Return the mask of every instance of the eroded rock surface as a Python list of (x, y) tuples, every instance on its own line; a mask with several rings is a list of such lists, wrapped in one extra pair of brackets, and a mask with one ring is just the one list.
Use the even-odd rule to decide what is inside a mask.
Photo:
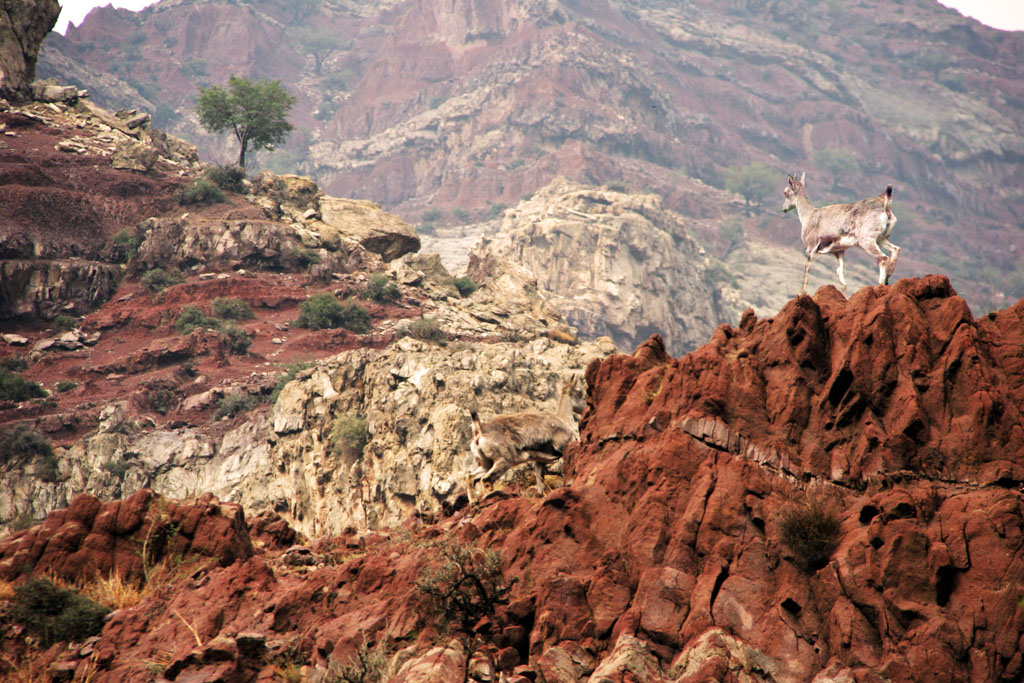
[[(223, 568), (211, 568), (114, 616), (96, 643), (48, 654), (74, 669), (99, 652), (98, 680), (143, 680), (145, 672), (126, 674), (129, 662), (161, 656), (175, 676), (272, 676), (267, 660), (244, 653), (302, 652), (306, 676), (322, 676), (356, 660), (360, 645), (386, 653), (385, 677), (396, 680), (620, 681), (905, 681), (1016, 680), (1022, 672), (1020, 591), (1007, 582), (1024, 571), (1024, 495), (1020, 488), (1022, 418), (1016, 408), (1024, 390), (1024, 302), (980, 320), (970, 319), (944, 277), (866, 289), (847, 303), (831, 287), (791, 302), (771, 320), (746, 317), (738, 328), (722, 326), (711, 342), (684, 358), (671, 358), (655, 336), (632, 353), (593, 360), (586, 373), (591, 389), (578, 443), (567, 454), (565, 484), (541, 499), (501, 493), (434, 523), (419, 515), (394, 532), (345, 533), (288, 551), (281, 535), (270, 550)], [(441, 563), (438, 550), (451, 542), (500, 551), (510, 594), (465, 637), (448, 631), (432, 617), (416, 584)], [(781, 531), (789, 510), (811, 498), (827, 501), (838, 521), (837, 544), (812, 567)], [(355, 395), (331, 364), (323, 364), (292, 385), (321, 387), (300, 419)], [(397, 393), (415, 394), (414, 376), (399, 371)], [(313, 564), (289, 565), (285, 555), (302, 551)], [(31, 531), (41, 539), (61, 525), (49, 522)], [(175, 614), (195, 615), (186, 628)], [(428, 385), (438, 377), (428, 370), (421, 377)]]
[(60, 13), (60, 6), (57, 0), (19, 0), (15, 2), (5, 2), (0, 17), (0, 97), (26, 98), (31, 92), (30, 87), (34, 79), (36, 63), (43, 40), (55, 24)]
[(737, 320), (742, 309), (734, 293), (730, 301), (723, 294), (707, 255), (688, 233), (682, 217), (664, 208), (659, 197), (580, 185), (560, 178), (505, 213), (499, 234), (485, 239), (470, 254), (469, 276), (482, 281), (497, 262), (514, 261), (534, 273), (541, 288), (552, 295), (551, 304), (587, 337), (609, 336), (624, 348), (633, 348), (653, 333), (661, 334), (672, 353), (679, 354), (703, 344), (720, 323)]

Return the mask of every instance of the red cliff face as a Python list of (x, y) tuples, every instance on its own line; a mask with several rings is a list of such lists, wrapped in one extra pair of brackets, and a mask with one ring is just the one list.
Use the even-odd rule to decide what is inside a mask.
[[(975, 321), (944, 278), (932, 277), (863, 290), (847, 302), (831, 287), (792, 301), (772, 320), (745, 318), (737, 330), (723, 325), (706, 346), (680, 359), (670, 358), (656, 336), (632, 353), (593, 362), (587, 373), (591, 393), (578, 444), (567, 455), (566, 484), (542, 499), (498, 494), (433, 526), (410, 526), (411, 532), (320, 541), (322, 567), (300, 574), (271, 549), (182, 583), (112, 618), (97, 645), (102, 679), (144, 680), (126, 665), (171, 652), (167, 673), (245, 680), (274, 673), (270, 664), (244, 653), (293, 647), (312, 670), (351, 660), (360, 643), (386, 643), (394, 653), (391, 680), (468, 680), (501, 672), (511, 681), (748, 681), (755, 680), (962, 681), (1017, 680), (1022, 675), (1024, 495), (1021, 490), (1024, 444), (1024, 303)], [(424, 567), (439, 562), (427, 540), (439, 537), (501, 551), (505, 579), (514, 580), (509, 602), (476, 626), (475, 656), (451, 644), (460, 638), (425, 615), (415, 584)], [(834, 543), (812, 562), (782, 529), (794, 508), (816, 500), (838, 520)], [(191, 633), (173, 613), (185, 614), (199, 635)]]

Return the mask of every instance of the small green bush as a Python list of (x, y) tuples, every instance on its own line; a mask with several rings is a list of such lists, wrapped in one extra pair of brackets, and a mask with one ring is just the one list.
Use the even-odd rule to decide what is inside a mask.
[(6, 368), (0, 367), (0, 401), (12, 401), (19, 402), (35, 398), (42, 398), (48, 395), (46, 391), (38, 382), (27, 380), (20, 375), (10, 371)]
[(0, 431), (0, 465), (17, 460), (28, 462), (38, 459), (53, 458), (54, 454), (50, 440), (27, 425), (19, 424)]
[(219, 318), (227, 320), (245, 320), (254, 319), (255, 316), (250, 306), (246, 301), (236, 298), (226, 298), (218, 297), (213, 300), (212, 305), (213, 314)]
[(111, 474), (115, 478), (119, 480), (123, 479), (130, 467), (129, 463), (122, 459), (117, 460), (112, 460), (101, 465), (101, 469)]
[(44, 647), (63, 641), (80, 641), (97, 634), (102, 630), (106, 616), (111, 610), (72, 590), (57, 587), (48, 579), (38, 578), (16, 588), (11, 610), (13, 620), (24, 625), (26, 629), (40, 639)]
[(823, 498), (811, 497), (802, 503), (790, 505), (782, 511), (780, 519), (781, 541), (793, 551), (796, 563), (807, 571), (816, 571), (827, 565), (829, 558), (838, 546), (840, 539), (840, 519), (833, 506)]
[(25, 371), (28, 367), (28, 362), (23, 357), (17, 356), (8, 356), (0, 360), (0, 368), (14, 372)]
[(209, 205), (227, 202), (227, 196), (219, 187), (206, 177), (195, 178), (190, 184), (181, 187), (175, 193), (175, 197), (181, 205)]
[(61, 393), (65, 393), (74, 389), (78, 386), (76, 382), (66, 380), (62, 380), (57, 383), (56, 388), (57, 392)]
[(217, 408), (214, 415), (215, 419), (220, 419), (224, 417), (233, 417), (239, 413), (246, 412), (256, 406), (257, 400), (254, 396), (247, 394), (232, 394), (223, 397), (218, 401)]
[(432, 235), (436, 233), (436, 225), (432, 222), (423, 222), (417, 230), (420, 234), (427, 235)]
[(473, 293), (479, 287), (474, 281), (467, 277), (457, 277), (453, 279), (453, 284), (459, 292), (460, 296), (466, 297)]
[(201, 327), (208, 328), (215, 328), (218, 322), (204, 313), (197, 306), (191, 305), (186, 305), (181, 310), (178, 317), (175, 321), (174, 326), (179, 333), (185, 335), (189, 334), (194, 330)]
[(399, 336), (410, 336), (419, 340), (434, 343), (443, 343), (447, 342), (447, 335), (434, 318), (422, 317), (421, 318), (410, 322), (398, 331)]
[[(186, 305), (182, 309), (174, 324), (176, 330), (182, 334), (189, 334), (194, 330), (201, 327), (215, 330), (226, 336), (229, 340), (230, 352), (237, 355), (244, 355), (251, 344), (251, 338), (247, 332), (233, 322), (216, 319), (206, 315), (198, 307), (191, 305)], [(240, 303), (252, 314), (246, 303), (236, 299), (232, 300), (218, 299), (214, 301), (215, 311), (219, 302), (229, 302), (227, 305), (232, 315), (242, 315), (242, 310), (229, 303), (232, 301)]]
[(320, 253), (315, 249), (305, 248), (294, 250), (293, 254), (300, 266), (308, 268), (309, 266), (321, 263), (322, 259)]
[(68, 331), (78, 327), (78, 318), (64, 314), (56, 315), (51, 322), (53, 328), (59, 331)]
[(185, 279), (183, 275), (177, 270), (171, 270), (165, 271), (159, 267), (150, 270), (143, 274), (140, 279), (141, 284), (147, 291), (154, 292), (158, 292), (170, 286), (182, 283)]
[(239, 326), (230, 322), (220, 322), (217, 326), (218, 331), (225, 335), (229, 340), (229, 348), (231, 353), (237, 355), (243, 355), (247, 353), (248, 349), (252, 342), (250, 335), (243, 329)]
[(162, 387), (158, 387), (148, 392), (147, 399), (150, 409), (164, 416), (171, 411), (177, 402), (177, 398), (174, 391), (168, 388)]
[(421, 215), (421, 221), (425, 223), (435, 223), (442, 218), (442, 213), (439, 209), (434, 208), (424, 211)]
[(133, 228), (126, 227), (114, 235), (112, 239), (114, 250), (113, 261), (121, 263), (126, 263), (134, 257), (142, 243), (143, 237)]
[(245, 192), (245, 187), (243, 182), (246, 178), (244, 169), (236, 165), (219, 165), (208, 168), (203, 175), (217, 187), (222, 190), (242, 194)]
[(469, 221), (470, 214), (467, 210), (457, 207), (452, 209), (452, 215), (455, 220), (459, 223), (465, 223)]
[(368, 439), (367, 430), (367, 422), (363, 417), (347, 414), (341, 414), (336, 417), (332, 425), (329, 440), (332, 454), (350, 460), (354, 460), (360, 457)]
[(387, 276), (382, 273), (373, 273), (368, 279), (367, 285), (361, 297), (381, 303), (396, 300), (400, 295), (398, 288), (396, 284), (388, 280)]
[(370, 315), (365, 309), (353, 302), (340, 303), (334, 295), (327, 293), (322, 293), (309, 298), (300, 305), (300, 316), (295, 322), (296, 326), (309, 329), (345, 328), (362, 334), (370, 329)]

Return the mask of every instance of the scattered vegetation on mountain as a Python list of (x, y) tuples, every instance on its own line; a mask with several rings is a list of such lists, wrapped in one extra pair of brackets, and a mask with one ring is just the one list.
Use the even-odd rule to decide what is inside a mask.
[(241, 194), (245, 192), (245, 184), (246, 176), (243, 167), (232, 165), (216, 165), (208, 168), (204, 173), (205, 178), (222, 190)]
[(237, 355), (245, 354), (251, 344), (251, 338), (245, 330), (231, 321), (255, 317), (247, 303), (238, 299), (225, 299), (219, 298), (214, 300), (213, 305), (215, 313), (221, 318), (227, 318), (219, 320), (208, 315), (196, 306), (192, 305), (184, 306), (174, 324), (175, 329), (181, 334), (189, 334), (197, 328), (205, 328), (215, 330), (228, 337), (231, 352)]
[(368, 439), (366, 419), (356, 415), (342, 414), (336, 417), (332, 425), (330, 436), (331, 454), (340, 456), (347, 460), (354, 460), (360, 457)]
[(217, 297), (212, 302), (212, 309), (215, 316), (225, 320), (247, 320), (254, 319), (255, 315), (250, 306), (246, 301), (238, 298), (231, 298)]
[(152, 292), (159, 292), (170, 286), (183, 283), (185, 279), (183, 275), (176, 269), (166, 270), (158, 267), (149, 270), (141, 276), (140, 282), (145, 290)]
[(217, 404), (217, 408), (214, 415), (214, 419), (220, 419), (224, 417), (231, 417), (250, 410), (258, 403), (257, 398), (249, 394), (231, 394), (221, 398)]
[(424, 316), (416, 320), (410, 322), (395, 331), (398, 336), (410, 336), (418, 340), (434, 343), (442, 343), (447, 342), (447, 335), (434, 318)]
[(175, 192), (175, 197), (181, 205), (209, 205), (226, 202), (227, 198), (223, 191), (207, 177), (203, 176), (195, 179), (190, 183), (180, 188)]
[(374, 273), (369, 276), (366, 287), (361, 295), (362, 298), (372, 300), (380, 303), (397, 300), (400, 295), (397, 285), (389, 280), (383, 273)]
[(506, 603), (513, 584), (503, 576), (501, 556), (499, 552), (485, 549), (445, 539), (429, 544), (433, 556), (441, 558), (441, 566), (422, 571), (416, 585), (418, 590), (426, 599), (426, 606), (435, 616), (443, 619), (446, 625), (452, 625), (465, 630), (471, 629), (481, 618), (493, 616), (498, 605)]
[(368, 311), (353, 301), (339, 302), (333, 294), (327, 293), (322, 293), (310, 297), (300, 304), (300, 316), (295, 322), (296, 326), (314, 330), (334, 328), (343, 328), (360, 333), (366, 333), (370, 328), (370, 317)]
[(780, 519), (781, 540), (792, 550), (796, 563), (808, 571), (815, 571), (826, 565), (830, 556), (838, 546), (841, 536), (840, 527), (841, 521), (832, 503), (824, 498), (812, 495), (802, 502), (792, 504), (782, 511)]
[(39, 383), (26, 379), (20, 375), (4, 367), (0, 367), (0, 401), (12, 401), (19, 402), (35, 398), (41, 398), (47, 396), (47, 392)]
[(466, 297), (473, 293), (479, 286), (471, 279), (467, 277), (457, 277), (452, 280), (461, 297)]
[(724, 183), (727, 190), (741, 195), (745, 200), (748, 210), (754, 205), (759, 206), (764, 198), (777, 189), (778, 181), (777, 174), (773, 173), (762, 161), (752, 161), (742, 166), (732, 167), (724, 169)]
[(15, 595), (12, 601), (11, 615), (14, 621), (21, 624), (40, 640), (44, 648), (61, 641), (80, 641), (101, 631), (109, 609), (72, 590), (55, 586), (48, 578), (36, 578), (14, 589)]

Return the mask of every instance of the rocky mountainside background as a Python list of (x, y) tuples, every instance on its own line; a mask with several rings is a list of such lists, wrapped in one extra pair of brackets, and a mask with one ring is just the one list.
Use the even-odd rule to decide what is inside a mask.
[[(444, 225), (424, 239), (411, 224), (372, 201), (333, 196), (308, 177), (267, 171), (247, 176), (200, 163), (196, 146), (153, 127), (150, 114), (131, 106), (111, 113), (75, 86), (28, 82), (34, 48), (26, 37), (19, 62), (4, 59), (0, 119), (0, 646), (0, 677), (17, 681), (415, 681), (598, 682), (1019, 680), (1024, 673), (1024, 300), (976, 318), (944, 275), (862, 287), (848, 299), (831, 286), (792, 299), (771, 284), (792, 252), (758, 243), (701, 246), (699, 223), (656, 194), (554, 177), (530, 196), (466, 230)], [(553, 409), (562, 381), (583, 378), (588, 395), (575, 440), (545, 476), (550, 492), (535, 493), (528, 465), (508, 471), (477, 504), (468, 502), (470, 414)], [(23, 38), (54, 21), (53, 0), (39, 0), (0, 28)], [(358, 20), (401, 22), (408, 4), (358, 5), (330, 6)], [(313, 4), (291, 3), (254, 19), (296, 23)], [(527, 7), (551, 13), (553, 31), (574, 21), (560, 4)], [(472, 276), (456, 279), (445, 266), (455, 255)], [(167, 2), (160, 8), (209, 10), (213, 3)], [(424, 245), (451, 249), (444, 260)]]
[[(730, 168), (763, 161), (783, 186), (785, 173), (807, 171), (810, 196), (818, 205), (874, 194), (890, 183), (896, 186), (897, 243), (905, 247), (898, 276), (947, 273), (980, 315), (1024, 294), (1021, 167), (1024, 149), (1024, 36), (988, 29), (931, 0), (902, 2), (720, 2), (488, 0), (439, 5), (421, 0), (352, 0), (297, 4), (275, 0), (164, 0), (140, 13), (101, 7), (63, 37), (52, 33), (43, 47), (39, 74), (90, 89), (96, 102), (110, 109), (140, 107), (154, 115), (159, 127), (196, 141), (206, 159), (231, 161), (230, 140), (204, 135), (193, 112), (198, 86), (224, 83), (230, 74), (282, 80), (299, 99), (293, 118), (298, 128), (285, 147), (261, 162), (277, 171), (309, 174), (331, 195), (371, 199), (413, 223), (460, 226), (493, 216), (561, 176), (589, 185), (616, 184), (635, 192), (654, 192), (689, 221), (693, 236), (718, 257), (748, 241), (798, 248), (798, 223), (777, 214), (774, 190), (749, 214), (737, 196), (723, 189)], [(792, 296), (797, 288), (790, 280), (781, 295)], [(746, 264), (756, 270), (772, 257)]]

